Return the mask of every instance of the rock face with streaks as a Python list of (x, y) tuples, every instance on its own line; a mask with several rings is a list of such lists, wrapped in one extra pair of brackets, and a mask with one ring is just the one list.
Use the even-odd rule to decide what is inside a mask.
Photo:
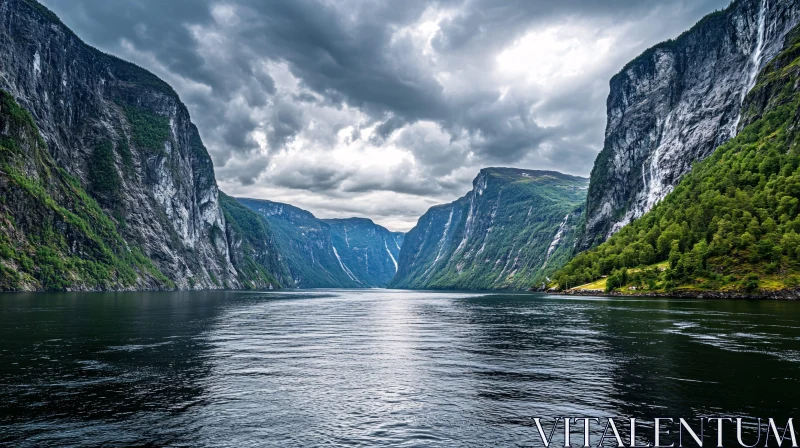
[(404, 234), (397, 232), (392, 232), (381, 226), (375, 224), (372, 220), (364, 218), (347, 218), (345, 219), (327, 219), (321, 220), (329, 225), (331, 236), (331, 242), (334, 249), (341, 248), (338, 252), (342, 265), (347, 268), (351, 276), (368, 287), (386, 287), (392, 279), (398, 270), (398, 258), (402, 247)]
[(711, 14), (676, 39), (656, 45), (626, 65), (611, 81), (611, 90), (607, 102), (608, 113), (604, 147), (598, 156), (592, 172), (586, 207), (586, 228), (579, 247), (583, 249), (596, 245), (628, 223), (646, 212), (671, 191), (696, 162), (710, 155), (716, 147), (738, 133), (744, 97), (753, 86), (760, 69), (780, 51), (786, 34), (800, 21), (800, 0), (737, 0), (724, 10)]
[(403, 241), (403, 234), (390, 231), (368, 219), (360, 218), (336, 219), (318, 219), (311, 212), (286, 204), (264, 200), (238, 198), (238, 202), (266, 219), (275, 235), (282, 257), (287, 263), (295, 286), (305, 288), (361, 288), (386, 286), (396, 273), (398, 259)]
[[(67, 289), (216, 288), (261, 287), (279, 283), (283, 268), (267, 264), (253, 270), (253, 253), (232, 255), (232, 247), (242, 245), (243, 238), (227, 220), (221, 205), (212, 163), (186, 108), (170, 86), (144, 69), (101, 52), (85, 44), (52, 13), (34, 0), (0, 0), (0, 88), (31, 114), (47, 148), (49, 160), (100, 206), (128, 247), (138, 250), (153, 265), (155, 274), (141, 271), (123, 284), (113, 279), (90, 286), (78, 279), (62, 287)], [(264, 246), (260, 258), (275, 261), (274, 247)], [(47, 288), (34, 281), (27, 284), (32, 289)], [(66, 202), (57, 204), (69, 211), (74, 204)], [(10, 221), (24, 217), (11, 215)]]
[(474, 179), (472, 191), (453, 203), (433, 207), (420, 218), (416, 226), (407, 233), (400, 253), (398, 273), (389, 287), (419, 289), (528, 289), (544, 280), (547, 274), (562, 266), (573, 251), (575, 232), (581, 221), (583, 204), (588, 183), (587, 179), (549, 171), (535, 171), (506, 168), (486, 168)]

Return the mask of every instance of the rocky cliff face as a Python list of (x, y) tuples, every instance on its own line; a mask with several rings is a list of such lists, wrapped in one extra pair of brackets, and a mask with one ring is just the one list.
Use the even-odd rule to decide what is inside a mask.
[(754, 85), (760, 69), (780, 51), (786, 34), (800, 21), (800, 0), (737, 0), (724, 10), (710, 15), (676, 39), (653, 47), (631, 62), (611, 80), (611, 91), (607, 101), (608, 117), (604, 147), (597, 159), (592, 173), (586, 208), (586, 228), (580, 247), (587, 248), (603, 241), (626, 224), (643, 214), (670, 192), (694, 162), (704, 159), (719, 145), (736, 135), (739, 125), (742, 105), (745, 95)]
[[(78, 182), (113, 220), (116, 228), (128, 245), (138, 248), (173, 285), (179, 288), (237, 288), (270, 281), (270, 275), (259, 277), (254, 283), (247, 279), (231, 254), (231, 246), (242, 240), (226, 222), (220, 203), (212, 163), (186, 108), (171, 87), (147, 71), (87, 46), (48, 10), (33, 0), (0, 0), (0, 88), (10, 93), (22, 107), (32, 114), (55, 164)], [(150, 283), (142, 278), (134, 287), (150, 287)]]
[(788, 34), (782, 51), (765, 66), (757, 77), (755, 85), (746, 95), (737, 136), (717, 148), (708, 158), (695, 164), (669, 195), (641, 217), (623, 228), (602, 244), (578, 255), (554, 276), (552, 287), (567, 289), (576, 287), (585, 292), (600, 289), (615, 294), (662, 295), (722, 298), (797, 298), (800, 291), (800, 146), (800, 24)]
[(582, 206), (587, 188), (587, 179), (546, 171), (534, 171), (504, 168), (488, 168), (482, 170), (473, 183), (473, 189), (467, 195), (452, 203), (431, 208), (406, 235), (400, 254), (398, 272), (389, 287), (419, 289), (527, 289), (545, 278), (546, 274), (562, 266), (573, 250), (575, 230), (581, 221)]
[(402, 234), (395, 234), (367, 219), (359, 218), (320, 220), (309, 212), (290, 205), (270, 201), (240, 198), (239, 203), (258, 213), (269, 221), (271, 229), (275, 234), (281, 254), (288, 264), (293, 284), (298, 287), (311, 288), (358, 288), (386, 286), (395, 274), (402, 241)]
[(127, 244), (117, 230), (117, 226), (85, 191), (78, 180), (67, 173), (54, 162), (31, 115), (25, 110), (5, 91), (0, 90), (0, 291), (55, 289), (81, 289), (85, 290), (108, 289), (169, 288), (175, 286), (141, 252), (138, 247)]

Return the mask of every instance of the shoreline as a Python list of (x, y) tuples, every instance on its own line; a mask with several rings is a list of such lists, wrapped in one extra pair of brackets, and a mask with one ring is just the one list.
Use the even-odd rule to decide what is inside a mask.
[(667, 298), (721, 299), (746, 300), (800, 300), (800, 288), (779, 290), (774, 291), (760, 290), (753, 293), (749, 293), (738, 291), (692, 291), (650, 292), (626, 293), (582, 290), (578, 291), (548, 291), (548, 293), (558, 295), (581, 296), (612, 297), (642, 297)]

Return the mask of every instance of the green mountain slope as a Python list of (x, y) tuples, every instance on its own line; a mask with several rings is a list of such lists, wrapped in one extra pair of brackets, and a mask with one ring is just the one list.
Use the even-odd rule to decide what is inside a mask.
[(485, 168), (473, 182), (473, 190), (460, 199), (450, 204), (433, 207), (420, 218), (417, 225), (406, 234), (400, 255), (398, 273), (389, 286), (397, 288), (426, 289), (527, 289), (544, 279), (548, 273), (562, 266), (572, 252), (575, 230), (580, 221), (588, 180), (555, 172), (499, 168)]
[(220, 192), (219, 198), (226, 222), (232, 261), (237, 268), (240, 283), (246, 288), (253, 289), (263, 289), (271, 287), (294, 286), (289, 268), (279, 251), (277, 244), (269, 223), (263, 217), (240, 204), (232, 197)]
[(290, 205), (263, 200), (236, 198), (239, 203), (257, 213), (268, 221), (275, 235), (281, 255), (288, 265), (292, 278), (292, 286), (304, 288), (355, 288), (363, 286), (339, 262), (332, 246), (329, 226), (309, 212)]
[[(0, 90), (0, 291), (51, 289), (136, 289), (171, 288), (175, 285), (164, 276), (138, 248), (125, 242), (118, 230), (119, 223), (105, 214), (96, 201), (82, 189), (80, 182), (55, 164), (30, 114), (19, 106), (8, 93)], [(92, 184), (97, 188), (105, 188), (115, 182), (116, 178), (102, 175), (102, 157), (98, 157)]]
[[(629, 292), (635, 285), (637, 292), (724, 291), (755, 295), (768, 295), (775, 290), (796, 291), (800, 278), (800, 145), (800, 30), (796, 27), (787, 38), (783, 51), (762, 70), (755, 85), (746, 98), (738, 136), (717, 149), (712, 156), (696, 165), (671, 194), (651, 211), (624, 228), (605, 243), (576, 257), (554, 277), (559, 287), (566, 288), (593, 281), (607, 274), (606, 289)], [(655, 263), (669, 261), (665, 269), (647, 268)]]

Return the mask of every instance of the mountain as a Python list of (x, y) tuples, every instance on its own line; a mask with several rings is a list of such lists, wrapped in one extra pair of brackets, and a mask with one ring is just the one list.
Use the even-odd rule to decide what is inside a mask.
[(386, 287), (396, 274), (398, 267), (397, 261), (402, 247), (404, 234), (390, 231), (368, 219), (362, 218), (350, 218), (346, 219), (328, 219), (322, 220), (330, 226), (332, 247), (337, 250), (343, 266), (346, 266), (352, 275), (367, 286), (378, 287)]
[(86, 289), (245, 288), (278, 285), (287, 269), (277, 260), (276, 249), (267, 237), (257, 258), (255, 252), (234, 254), (233, 249), (244, 244), (243, 226), (227, 220), (235, 218), (222, 207), (212, 163), (184, 104), (171, 87), (148, 71), (87, 46), (52, 13), (34, 0), (0, 0), (0, 89), (4, 91), (2, 181), (4, 205), (0, 216), (3, 245), (0, 262), (6, 274), (13, 272), (18, 281), (7, 283), (3, 289)]
[[(219, 196), (227, 227), (227, 232), (232, 261), (243, 277), (243, 282), (252, 288), (263, 289), (271, 286), (276, 287), (281, 285), (292, 286), (294, 282), (286, 260), (279, 250), (279, 246), (269, 223), (265, 218), (238, 203), (234, 198), (220, 192)], [(246, 283), (247, 278), (250, 284)]]
[(269, 222), (283, 258), (288, 265), (295, 286), (305, 288), (358, 288), (386, 286), (396, 272), (396, 261), (399, 255), (402, 238), (367, 219), (360, 218), (321, 220), (308, 211), (286, 204), (263, 200), (237, 198), (239, 203), (262, 216)]
[[(391, 232), (391, 234), (394, 240), (397, 247), (398, 247), (398, 251), (401, 250), (403, 243), (404, 245), (405, 237), (406, 233), (402, 232)], [(399, 251), (397, 255), (399, 256)]]
[(738, 135), (715, 150), (711, 156), (696, 165), (661, 203), (594, 249), (579, 255), (554, 277), (559, 287), (564, 288), (596, 281), (579, 289), (604, 289), (609, 292), (646, 293), (699, 296), (770, 297), (800, 298), (800, 25), (788, 35), (781, 53), (769, 62), (756, 78), (755, 85), (745, 98)]
[(482, 170), (473, 182), (473, 189), (463, 197), (452, 203), (433, 207), (422, 216), (415, 227), (407, 233), (400, 253), (398, 273), (389, 287), (417, 289), (526, 289), (545, 279), (546, 274), (562, 266), (567, 260), (573, 249), (575, 231), (580, 222), (588, 180), (551, 171), (536, 171), (506, 168), (487, 168)]
[(691, 29), (675, 39), (654, 46), (626, 65), (610, 82), (610, 92), (607, 102), (607, 125), (604, 145), (591, 174), (586, 210), (586, 226), (580, 247), (584, 249), (600, 243), (623, 226), (646, 212), (670, 192), (694, 163), (710, 155), (717, 146), (735, 136), (741, 120), (742, 105), (745, 95), (755, 84), (758, 71), (780, 51), (784, 37), (800, 20), (800, 0), (736, 0), (726, 9), (707, 16)]

